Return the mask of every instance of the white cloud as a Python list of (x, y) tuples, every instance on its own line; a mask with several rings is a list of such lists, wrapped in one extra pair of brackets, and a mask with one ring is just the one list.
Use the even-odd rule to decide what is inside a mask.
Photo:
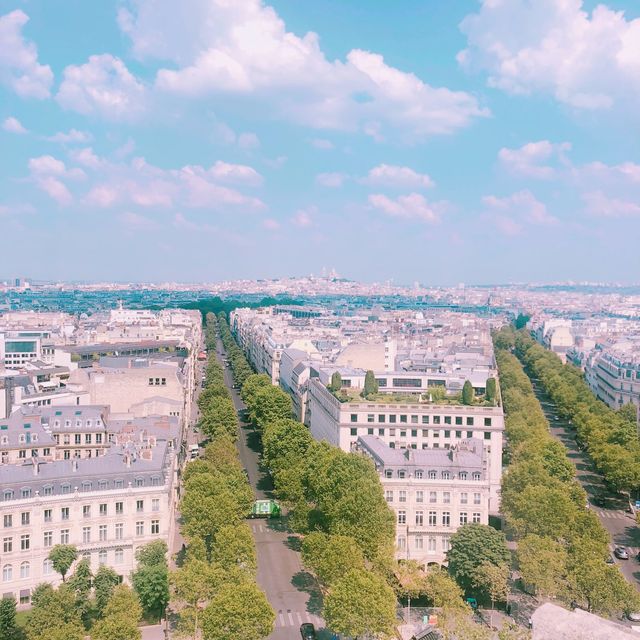
[(36, 178), (36, 185), (43, 191), (48, 194), (50, 198), (57, 202), (60, 205), (69, 205), (73, 200), (73, 196), (65, 184), (58, 179), (48, 175), (44, 175)]
[(392, 217), (410, 220), (417, 220), (428, 223), (434, 223), (438, 222), (446, 207), (446, 203), (442, 202), (430, 203), (426, 200), (422, 194), (416, 193), (412, 193), (407, 195), (402, 195), (395, 199), (390, 198), (382, 194), (373, 194), (369, 195), (368, 200), (369, 204), (373, 207)]
[(33, 175), (52, 175), (74, 179), (82, 179), (87, 176), (81, 169), (77, 168), (68, 169), (63, 161), (57, 159), (50, 155), (45, 155), (34, 158), (31, 158), (28, 162), (29, 169)]
[(92, 169), (96, 169), (100, 167), (102, 163), (99, 157), (94, 152), (92, 148), (89, 147), (85, 148), (73, 150), (69, 152), (69, 156), (77, 163)]
[(499, 197), (492, 195), (486, 196), (482, 199), (489, 216), (500, 230), (507, 235), (514, 235), (522, 231), (526, 223), (537, 225), (555, 225), (559, 220), (549, 213), (545, 204), (540, 201), (528, 190), (523, 190), (506, 197)]
[(255, 149), (260, 147), (260, 141), (258, 137), (255, 133), (251, 132), (243, 132), (238, 137), (238, 146), (242, 149), (248, 150)]
[(635, 216), (640, 216), (640, 202), (636, 201), (631, 201), (607, 196), (601, 191), (595, 191), (584, 194), (583, 198), (588, 213), (597, 216), (609, 218), (613, 218)]
[(330, 188), (337, 188), (342, 186), (344, 182), (348, 177), (346, 174), (338, 172), (330, 172), (326, 173), (321, 173), (316, 176), (316, 181), (319, 185)]
[(2, 126), (3, 130), (11, 133), (20, 134), (26, 134), (28, 131), (21, 123), (17, 118), (13, 117), (7, 117), (3, 122)]
[(92, 140), (91, 134), (87, 132), (77, 130), (72, 128), (67, 132), (58, 132), (52, 136), (45, 138), (48, 142), (63, 143), (86, 143)]
[(545, 93), (553, 95), (560, 102), (582, 109), (608, 108), (618, 102), (628, 101), (637, 109), (640, 92), (640, 19), (627, 20), (623, 11), (615, 11), (602, 4), (596, 6), (591, 13), (584, 10), (582, 0), (483, 0), (479, 12), (465, 17), (460, 26), (467, 39), (468, 48), (458, 54), (458, 61), (466, 68), (484, 70), (489, 74), (488, 84), (514, 94)]
[(275, 231), (279, 229), (281, 225), (278, 221), (274, 219), (268, 218), (263, 221), (262, 226), (266, 229), (270, 231)]
[(301, 209), (297, 210), (291, 220), (294, 225), (300, 228), (308, 228), (314, 225), (313, 217), (317, 212), (317, 207), (310, 207), (306, 209)]
[(410, 189), (429, 188), (436, 185), (429, 175), (419, 173), (408, 167), (397, 166), (393, 165), (381, 164), (371, 169), (366, 177), (361, 182), (374, 186), (382, 186), (403, 189)]
[(222, 161), (218, 161), (211, 167), (210, 172), (212, 176), (219, 181), (254, 186), (262, 184), (263, 180), (262, 176), (251, 167), (245, 165), (231, 164)]
[(321, 48), (317, 34), (310, 32), (301, 37), (289, 31), (274, 9), (260, 0), (228, 1), (193, 0), (179, 3), (168, 0), (127, 0), (119, 13), (120, 29), (130, 37), (135, 56), (170, 62), (156, 75), (156, 87), (161, 91), (194, 97), (226, 92), (248, 96), (258, 96), (265, 106), (285, 118), (320, 129), (360, 130), (377, 139), (395, 132), (408, 142), (434, 134), (450, 133), (469, 124), (473, 119), (488, 114), (471, 94), (433, 87), (411, 74), (386, 65), (382, 56), (368, 51), (351, 50), (345, 60), (328, 61)]
[(132, 231), (149, 231), (159, 229), (157, 222), (143, 215), (133, 212), (124, 212), (117, 217), (127, 230)]
[(498, 157), (503, 166), (512, 173), (528, 177), (546, 179), (551, 178), (557, 175), (558, 169), (550, 164), (559, 162), (563, 166), (568, 165), (564, 152), (571, 149), (570, 143), (554, 144), (547, 140), (528, 143), (517, 149), (501, 148)]
[(82, 65), (71, 65), (65, 68), (62, 81), (56, 99), (62, 107), (85, 115), (94, 114), (113, 120), (131, 120), (140, 115), (144, 108), (146, 89), (129, 71), (121, 60), (109, 54), (90, 56), (88, 62)]
[(37, 47), (33, 43), (25, 40), (22, 35), (22, 29), (30, 19), (22, 10), (16, 10), (0, 17), (0, 82), (10, 87), (21, 97), (32, 97), (40, 99), (48, 98), (54, 77), (51, 68), (47, 65), (39, 65)]
[(88, 204), (97, 206), (103, 208), (109, 208), (117, 202), (119, 198), (119, 193), (116, 188), (105, 185), (99, 185), (92, 188), (88, 193), (86, 197), (86, 201)]
[(324, 150), (330, 150), (334, 149), (334, 145), (331, 141), (324, 139), (319, 138), (315, 138), (310, 141), (312, 146), (317, 149)]

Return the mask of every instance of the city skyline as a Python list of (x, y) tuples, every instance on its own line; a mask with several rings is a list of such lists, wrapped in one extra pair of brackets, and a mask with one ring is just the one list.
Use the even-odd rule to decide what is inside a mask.
[(633, 133), (638, 127), (637, 46), (640, 10), (630, 2), (461, 2), (451, 6), (431, 1), (361, 7), (359, 3), (322, 0), (310, 6), (284, 0), (225, 3), (202, 0), (179, 3), (144, 0), (109, 1), (96, 7), (78, 1), (55, 3), (14, 1), (0, 4), (0, 96), (0, 221), (5, 237), (23, 240), (3, 243), (2, 273), (31, 275), (38, 280), (198, 282), (319, 274), (325, 265), (354, 280), (442, 285), (518, 282), (631, 282), (640, 265), (634, 243), (640, 232), (640, 160)]

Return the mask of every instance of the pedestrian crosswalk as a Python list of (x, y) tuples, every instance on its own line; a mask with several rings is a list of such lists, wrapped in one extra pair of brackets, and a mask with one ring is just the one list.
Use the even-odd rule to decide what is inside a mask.
[(626, 514), (620, 511), (608, 510), (597, 510), (596, 512), (600, 517), (604, 518), (624, 520), (628, 518)]
[(262, 523), (260, 523), (252, 522), (250, 526), (253, 533), (262, 533), (268, 530), (266, 526)]
[(324, 621), (318, 616), (304, 612), (290, 611), (292, 610), (279, 610), (276, 616), (275, 627), (298, 627), (304, 623), (312, 623), (318, 629), (324, 628)]

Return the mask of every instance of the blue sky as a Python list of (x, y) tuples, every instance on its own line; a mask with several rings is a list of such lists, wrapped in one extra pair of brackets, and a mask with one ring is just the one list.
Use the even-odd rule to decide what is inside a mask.
[(638, 282), (640, 223), (640, 5), (619, 0), (603, 4), (574, 0), (394, 1), (316, 0), (312, 3), (289, 0), (118, 0), (0, 0), (0, 273), (44, 279), (195, 281), (300, 275), (332, 268), (353, 279), (435, 284), (576, 280)]

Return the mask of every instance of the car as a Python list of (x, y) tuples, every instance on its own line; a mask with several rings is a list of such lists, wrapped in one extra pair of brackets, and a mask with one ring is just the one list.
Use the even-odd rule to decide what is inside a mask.
[(314, 625), (311, 623), (303, 623), (300, 628), (300, 631), (302, 640), (317, 640), (317, 637)]
[(627, 549), (624, 547), (620, 546), (615, 548), (613, 554), (614, 552), (615, 557), (622, 560), (627, 560), (629, 559), (629, 555)]
[(628, 620), (635, 622), (640, 622), (640, 612), (629, 612), (625, 614), (625, 615)]

